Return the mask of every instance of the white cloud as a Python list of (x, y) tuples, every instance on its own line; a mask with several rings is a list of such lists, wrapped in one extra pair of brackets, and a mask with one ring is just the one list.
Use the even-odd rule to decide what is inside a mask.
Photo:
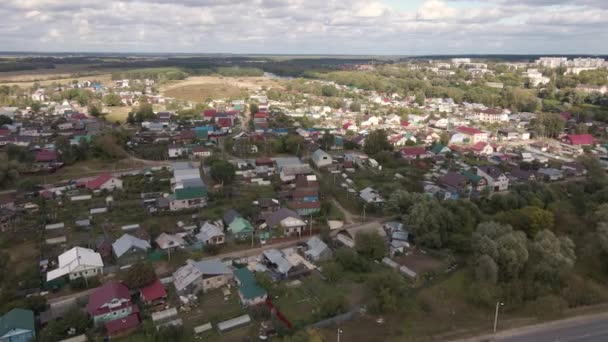
[(572, 52), (607, 53), (608, 47), (597, 42), (608, 41), (608, 0), (582, 0), (578, 1), (554, 0), (426, 0), (418, 8), (406, 10), (394, 7), (389, 0), (129, 0), (2, 0), (0, 6), (0, 49), (23, 51), (67, 50), (74, 51), (207, 52), (300, 53), (408, 54), (457, 53), (564, 53)]

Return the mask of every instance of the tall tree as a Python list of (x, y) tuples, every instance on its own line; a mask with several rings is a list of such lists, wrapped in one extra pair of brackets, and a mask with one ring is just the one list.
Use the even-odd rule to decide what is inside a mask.
[(382, 130), (375, 130), (368, 135), (365, 140), (364, 147), (364, 151), (369, 155), (374, 155), (380, 152), (385, 151), (392, 151), (393, 148), (391, 144), (389, 143), (388, 138), (386, 131)]

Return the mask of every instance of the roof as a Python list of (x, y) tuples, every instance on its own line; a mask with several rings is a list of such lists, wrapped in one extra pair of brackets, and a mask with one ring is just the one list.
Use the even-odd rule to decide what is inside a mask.
[(88, 312), (94, 315), (103, 305), (110, 302), (114, 299), (124, 299), (130, 301), (130, 297), (129, 290), (126, 285), (118, 282), (109, 282), (95, 289), (89, 296), (89, 301), (86, 307)]
[(175, 191), (175, 198), (178, 200), (187, 200), (200, 198), (208, 196), (207, 195), (207, 189), (204, 187), (199, 187), (201, 186), (197, 187), (192, 187), (177, 189)]
[(477, 151), (483, 151), (483, 149), (489, 145), (485, 142), (478, 142), (471, 146), (471, 148), (472, 150)]
[(0, 336), (2, 336), (14, 329), (21, 329), (31, 331), (35, 331), (35, 322), (34, 315), (33, 311), (19, 308), (15, 308), (0, 317)]
[(317, 149), (314, 153), (313, 152), (312, 159), (315, 163), (321, 160), (323, 160), (325, 159), (330, 161), (330, 163), (332, 159), (330, 155), (321, 149)]
[(504, 174), (498, 167), (492, 166), (479, 166), (478, 169), (479, 170), (488, 175), (494, 179), (497, 179)]
[(266, 217), (266, 223), (268, 227), (273, 228), (279, 225), (284, 219), (289, 218), (293, 218), (301, 221), (303, 219), (296, 212), (287, 208), (281, 208)]
[(273, 264), (275, 264), (278, 271), (282, 274), (287, 274), (292, 267), (292, 265), (283, 255), (279, 250), (275, 249), (270, 249), (263, 252), (264, 257), (269, 260)]
[(170, 248), (183, 246), (186, 244), (183, 238), (180, 236), (176, 234), (168, 234), (163, 232), (157, 237), (155, 241), (158, 246), (162, 249), (166, 249)]
[(205, 222), (200, 229), (200, 231), (196, 236), (197, 240), (205, 242), (214, 237), (224, 235), (223, 231), (217, 226), (208, 222)]
[(60, 255), (58, 259), (58, 268), (47, 273), (47, 281), (50, 281), (76, 271), (83, 271), (87, 269), (100, 268), (104, 266), (101, 255), (88, 248), (75, 247)]
[(401, 153), (406, 156), (418, 156), (426, 154), (426, 149), (423, 147), (406, 147), (401, 150)]
[(179, 292), (186, 288), (196, 280), (200, 278), (202, 275), (201, 271), (191, 263), (187, 263), (187, 264), (177, 269), (173, 274), (173, 282), (176, 289)]
[(223, 218), (224, 222), (229, 225), (233, 221), (237, 218), (241, 217), (241, 216), (237, 211), (233, 209), (229, 209), (224, 213)]
[(480, 130), (475, 128), (464, 126), (458, 126), (456, 129), (458, 132), (469, 135), (479, 134), (484, 133)]
[(139, 325), (139, 318), (138, 314), (132, 314), (128, 316), (120, 319), (110, 321), (105, 323), (105, 327), (108, 333), (112, 335), (117, 333), (135, 328)]
[(107, 182), (113, 178), (114, 178), (111, 174), (107, 173), (103, 173), (94, 179), (87, 182), (86, 187), (90, 189), (97, 189)]
[(232, 274), (232, 270), (223, 263), (218, 259), (213, 259), (211, 260), (205, 260), (197, 262), (193, 262), (192, 265), (196, 267), (203, 275), (215, 275), (228, 274)]
[(447, 173), (440, 179), (441, 183), (454, 188), (461, 188), (461, 187), (466, 185), (467, 181), (467, 178), (456, 172), (450, 171)]
[(305, 253), (306, 255), (310, 255), (314, 257), (314, 258), (318, 257), (326, 250), (328, 250), (328, 246), (317, 236), (314, 236), (306, 242), (308, 249)]
[(135, 248), (146, 251), (151, 248), (150, 242), (135, 237), (129, 234), (125, 234), (122, 236), (112, 244), (113, 249), (116, 256), (120, 257), (128, 251), (133, 248)]
[(165, 298), (167, 295), (166, 291), (164, 287), (158, 278), (151, 283), (145, 286), (140, 289), (142, 298), (146, 301), (153, 301), (158, 299)]
[(567, 137), (565, 138), (570, 141), (571, 144), (576, 145), (593, 145), (594, 143), (594, 139), (592, 135), (588, 134), (573, 134), (565, 136)]
[(241, 217), (238, 217), (231, 222), (228, 228), (228, 230), (234, 234), (237, 233), (248, 232), (254, 229), (250, 222), (245, 219)]
[(239, 289), (242, 295), (246, 299), (251, 299), (259, 297), (266, 295), (266, 291), (257, 284), (254, 274), (246, 268), (239, 268), (234, 273), (240, 284)]
[(35, 155), (35, 161), (38, 162), (52, 162), (57, 160), (58, 158), (58, 153), (54, 151), (46, 150), (40, 150), (42, 151), (38, 151)]

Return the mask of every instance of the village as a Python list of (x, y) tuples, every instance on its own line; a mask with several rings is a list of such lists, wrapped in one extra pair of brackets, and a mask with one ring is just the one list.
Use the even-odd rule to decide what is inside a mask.
[[(388, 272), (412, 290), (428, 285), (437, 274), (449, 274), (461, 268), (458, 252), (430, 248), (422, 233), (405, 220), (398, 203), (404, 191), (445, 203), (461, 200), (491, 202), (495, 195), (509, 194), (515, 186), (530, 184), (566, 184), (587, 179), (591, 171), (581, 157), (594, 156), (604, 172), (608, 167), (607, 123), (566, 111), (517, 110), (442, 97), (367, 90), (330, 79), (286, 79), (247, 90), (247, 96), (189, 101), (164, 95), (158, 78), (115, 79), (104, 84), (92, 80), (32, 87), (25, 96), (32, 106), (0, 108), (0, 146), (9, 159), (3, 160), (3, 181), (16, 186), (0, 193), (0, 227), (11, 262), (27, 263), (27, 279), (15, 285), (15, 292), (44, 302), (42, 311), (16, 307), (4, 315), (0, 340), (16, 329), (26, 336), (74, 342), (106, 337), (119, 340), (144, 340), (151, 330), (166, 339), (185, 334), (204, 341), (220, 335), (227, 340), (240, 340), (246, 336), (264, 340), (300, 329), (330, 329), (335, 323), (366, 315), (383, 325), (386, 302), (366, 293), (366, 282)], [(493, 65), (463, 57), (449, 60), (408, 63), (404, 69), (447, 77), (466, 72), (468, 81), (494, 89), (505, 87), (501, 82), (485, 80), (501, 70), (514, 70), (535, 88), (552, 81), (536, 68), (567, 67), (570, 74), (605, 68), (607, 62), (589, 59), (559, 60), (548, 58), (529, 63), (508, 63)], [(606, 87), (578, 84), (575, 89), (586, 94), (607, 94)], [(381, 68), (367, 63), (342, 67), (362, 74)], [(122, 119), (111, 115), (117, 108), (131, 109)], [(357, 275), (357, 268), (366, 269), (366, 276)], [(335, 296), (338, 288), (347, 296)]]

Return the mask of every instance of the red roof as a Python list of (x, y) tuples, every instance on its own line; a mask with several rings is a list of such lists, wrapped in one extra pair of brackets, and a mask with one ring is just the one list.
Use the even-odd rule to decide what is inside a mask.
[(257, 166), (264, 165), (274, 165), (274, 161), (269, 157), (259, 157), (261, 158), (256, 158), (255, 163)]
[(342, 125), (343, 129), (347, 130), (352, 124), (350, 123), (346, 123)]
[(103, 173), (94, 179), (87, 182), (86, 185), (87, 188), (93, 190), (99, 189), (100, 187), (108, 181), (114, 177), (111, 174), (107, 173)]
[(410, 122), (408, 121), (402, 120), (400, 123), (400, 125), (406, 127), (410, 125)]
[(0, 131), (0, 136), (6, 136), (10, 134), (12, 132), (8, 129), (1, 128)]
[[(124, 306), (131, 306), (129, 290), (124, 284), (116, 282), (109, 282), (94, 290), (89, 297), (89, 302), (87, 305), (87, 311), (93, 316), (108, 312), (107, 308), (102, 308), (103, 305), (110, 302), (114, 299), (127, 299), (129, 304)], [(116, 310), (120, 308), (113, 308)]]
[(255, 114), (254, 113), (254, 118), (268, 118), (268, 114), (266, 113), (259, 112)]
[(41, 150), (36, 153), (35, 157), (35, 161), (38, 162), (53, 162), (57, 160), (58, 156), (57, 152), (48, 150)]
[(229, 111), (225, 111), (225, 114), (232, 116), (234, 116), (238, 115), (239, 111), (237, 110), (227, 110)]
[(164, 287), (158, 278), (155, 281), (144, 287), (140, 289), (142, 298), (147, 302), (149, 302), (168, 297)]
[(418, 156), (423, 155), (426, 153), (426, 149), (423, 147), (406, 147), (401, 150), (402, 155), (407, 156)]
[(214, 118), (217, 113), (218, 112), (214, 109), (208, 109), (210, 110), (206, 110), (203, 112), (203, 116), (205, 117)]
[(575, 145), (593, 145), (594, 143), (594, 139), (592, 135), (588, 134), (576, 134), (572, 135), (572, 134), (566, 136), (565, 140), (567, 140), (570, 144)]
[(233, 123), (231, 118), (217, 118), (216, 120), (216, 124), (221, 127), (232, 127)]
[(87, 119), (87, 116), (85, 114), (81, 113), (76, 113), (78, 114), (73, 114), (71, 115), (71, 119), (78, 120), (82, 120)]
[(135, 313), (121, 319), (113, 320), (106, 323), (105, 326), (106, 329), (109, 334), (112, 335), (130, 330), (136, 328), (139, 324), (139, 317), (137, 313)]
[(477, 151), (482, 151), (488, 144), (484, 142), (479, 142), (475, 144), (471, 147), (472, 150)]
[(463, 126), (460, 126), (456, 128), (456, 132), (457, 131), (464, 134), (471, 135), (483, 133), (482, 131), (475, 128)]

